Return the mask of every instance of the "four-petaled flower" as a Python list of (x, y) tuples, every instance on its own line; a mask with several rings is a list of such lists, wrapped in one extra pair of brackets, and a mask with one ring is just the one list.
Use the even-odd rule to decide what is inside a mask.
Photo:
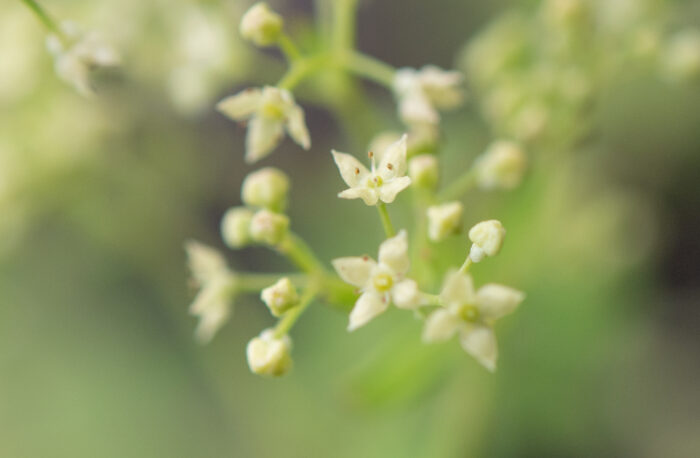
[(472, 278), (467, 274), (453, 272), (448, 275), (440, 295), (440, 303), (445, 307), (435, 311), (428, 317), (424, 328), (423, 339), (427, 342), (445, 341), (458, 332), (461, 345), (463, 349), (489, 370), (494, 371), (496, 367), (497, 353), (497, 345), (493, 325), (494, 321), (514, 311), (524, 298), (524, 293), (505, 286), (494, 284), (485, 285), (475, 292)]
[(292, 94), (288, 90), (267, 86), (263, 88), (249, 88), (232, 96), (225, 98), (218, 103), (217, 109), (230, 118), (236, 121), (243, 121), (248, 120), (248, 131), (246, 139), (246, 162), (253, 163), (269, 155), (280, 142), (285, 130), (297, 144), (308, 151), (311, 144), (302, 108), (296, 104)]
[(404, 278), (409, 269), (409, 260), (407, 250), (407, 233), (403, 230), (396, 236), (388, 239), (379, 246), (379, 263), (367, 256), (359, 257), (346, 257), (333, 260), (333, 265), (339, 276), (346, 282), (359, 288), (361, 293), (350, 315), (348, 330), (352, 331), (366, 324), (372, 319), (386, 310), (391, 301), (399, 308), (410, 309), (420, 305), (422, 295), (418, 289), (417, 283), (411, 279)]
[(462, 104), (464, 97), (461, 87), (463, 78), (462, 74), (456, 71), (446, 71), (432, 65), (428, 65), (419, 70), (404, 68), (397, 70), (394, 82), (394, 91), (399, 103), (399, 115), (404, 122), (409, 125), (437, 125), (440, 119), (438, 109), (444, 110), (456, 108)]
[[(368, 205), (376, 205), (379, 200), (386, 203), (393, 202), (397, 194), (411, 184), (411, 178), (406, 176), (407, 166), (406, 156), (407, 150), (406, 142), (407, 136), (403, 135), (400, 139), (389, 146), (379, 159), (373, 152), (368, 153), (371, 160), (371, 170), (369, 170), (353, 156), (333, 150), (332, 153), (342, 178), (350, 188), (339, 193), (338, 197), (348, 199), (361, 198)], [(377, 168), (376, 159), (380, 160)]]

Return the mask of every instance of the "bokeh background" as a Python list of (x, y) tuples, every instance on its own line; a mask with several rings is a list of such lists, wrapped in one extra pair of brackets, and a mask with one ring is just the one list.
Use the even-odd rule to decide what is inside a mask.
[[(275, 82), (285, 69), (276, 52), (259, 52), (237, 38), (237, 21), (251, 2), (163, 0), (46, 1), (42, 3), (57, 17), (69, 18), (98, 31), (122, 52), (122, 68), (98, 74), (96, 98), (84, 99), (55, 77), (41, 25), (18, 0), (0, 4), (0, 457), (589, 457), (700, 457), (700, 243), (700, 84), (670, 76), (663, 58), (676, 31), (700, 26), (700, 7), (696, 1), (614, 0), (609, 25), (593, 27), (583, 46), (540, 52), (550, 35), (538, 1), (393, 0), (360, 2), (358, 47), (398, 67), (430, 63), (467, 72), (470, 101), (464, 109), (444, 117), (445, 181), (464, 169), (497, 136), (522, 136), (533, 165), (522, 187), (510, 193), (474, 193), (465, 198), (467, 225), (486, 218), (500, 218), (509, 231), (502, 255), (478, 266), (476, 281), (498, 281), (528, 292), (520, 311), (499, 324), (500, 369), (492, 376), (451, 343), (428, 347), (420, 344), (420, 323), (405, 314), (389, 312), (353, 335), (345, 332), (346, 315), (314, 304), (293, 331), (295, 370), (279, 381), (252, 376), (245, 362), (245, 343), (273, 320), (256, 297), (239, 298), (233, 318), (207, 347), (195, 344), (183, 242), (191, 237), (223, 249), (218, 233), (219, 219), (228, 206), (239, 204), (240, 179), (253, 168), (242, 163), (244, 131), (214, 111), (215, 101), (244, 87)], [(345, 86), (329, 78), (321, 96), (306, 85), (300, 91), (315, 147), (305, 153), (288, 141), (263, 164), (279, 166), (292, 176), (291, 224), (314, 245), (322, 259), (374, 251), (381, 238), (380, 225), (361, 203), (340, 201), (334, 195), (343, 187), (328, 153), (331, 148), (358, 152), (379, 131), (398, 128), (391, 95), (373, 85)], [(306, 49), (318, 46), (311, 33), (313, 8), (327, 8), (327, 1), (271, 1)], [(289, 268), (276, 254), (255, 248), (226, 253), (233, 267), (271, 272)], [(589, 71), (593, 61), (598, 76), (581, 98), (552, 97), (550, 83), (577, 81), (561, 68)], [(457, 264), (467, 244), (457, 237), (441, 247), (445, 265)], [(373, 107), (344, 105), (343, 90), (368, 92)], [(400, 225), (410, 224), (407, 195), (391, 210)], [(519, 100), (503, 110), (500, 89)], [(641, 60), (628, 57), (640, 45)]]

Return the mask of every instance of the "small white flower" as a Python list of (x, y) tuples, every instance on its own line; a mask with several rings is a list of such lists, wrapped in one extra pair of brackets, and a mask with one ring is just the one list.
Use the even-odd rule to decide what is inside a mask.
[(217, 109), (230, 118), (236, 121), (243, 121), (248, 120), (248, 131), (246, 139), (246, 161), (251, 164), (269, 155), (280, 142), (285, 130), (297, 144), (308, 151), (311, 143), (302, 108), (295, 103), (293, 96), (288, 90), (267, 86), (263, 88), (250, 88), (221, 100), (217, 105)]
[(285, 173), (278, 169), (273, 167), (267, 167), (251, 173), (243, 180), (241, 195), (243, 201), (246, 205), (265, 208), (274, 211), (283, 211), (286, 205), (287, 195), (289, 188), (289, 179)]
[(203, 343), (209, 342), (222, 325), (227, 321), (232, 312), (232, 300), (236, 293), (237, 283), (235, 275), (228, 269), (225, 259), (217, 250), (195, 241), (190, 241), (185, 246), (193, 279), (200, 290), (190, 307), (190, 313), (198, 317), (200, 321), (195, 332), (196, 339)]
[(527, 164), (526, 156), (521, 147), (516, 143), (508, 141), (496, 141), (488, 147), (485, 153), (478, 157), (474, 165), (475, 169), (477, 184), (481, 189), (512, 189), (518, 186), (522, 180)]
[(469, 256), (473, 262), (477, 263), (487, 256), (491, 257), (497, 255), (502, 246), (506, 231), (500, 221), (496, 220), (489, 220), (478, 223), (469, 230), (469, 238), (473, 243), (471, 247)]
[(277, 317), (280, 316), (293, 307), (299, 302), (299, 297), (296, 289), (288, 277), (284, 277), (271, 286), (262, 290), (261, 295), (262, 300), (270, 310), (273, 315)]
[(48, 36), (46, 43), (47, 49), (54, 57), (54, 64), (56, 72), (60, 78), (74, 86), (81, 95), (88, 96), (92, 95), (93, 91), (90, 80), (90, 74), (99, 67), (108, 67), (118, 65), (120, 60), (115, 50), (102, 42), (98, 35), (92, 32), (83, 34), (76, 25), (70, 22), (63, 22), (61, 26), (62, 33), (61, 37), (54, 34)]
[(445, 341), (458, 332), (460, 341), (464, 350), (490, 371), (496, 370), (497, 346), (493, 325), (496, 320), (514, 311), (524, 298), (524, 293), (505, 286), (494, 284), (487, 284), (475, 292), (471, 276), (452, 271), (447, 277), (440, 295), (440, 302), (445, 308), (435, 311), (427, 318), (422, 339), (427, 342)]
[(246, 245), (251, 241), (250, 226), (253, 215), (253, 211), (245, 207), (232, 207), (226, 211), (221, 222), (221, 233), (223, 241), (231, 248), (240, 248)]
[(281, 242), (288, 233), (289, 223), (289, 218), (284, 215), (264, 209), (255, 213), (252, 218), (250, 226), (250, 234), (252, 239), (257, 242), (271, 245), (275, 245)]
[(242, 17), (239, 29), (242, 37), (261, 47), (273, 45), (278, 41), (283, 28), (283, 18), (272, 10), (269, 7), (265, 2), (258, 2), (251, 7)]
[(464, 95), (461, 86), (463, 78), (462, 74), (456, 71), (446, 71), (434, 66), (426, 66), (419, 70), (404, 67), (396, 72), (394, 83), (394, 90), (399, 102), (399, 113), (402, 120), (408, 125), (419, 124), (438, 124), (440, 119), (437, 109), (446, 110), (456, 108), (463, 103)]
[(371, 160), (371, 170), (369, 170), (355, 158), (349, 154), (332, 151), (333, 156), (342, 178), (350, 188), (338, 194), (339, 198), (352, 199), (361, 198), (368, 205), (376, 205), (379, 200), (386, 203), (393, 202), (397, 194), (406, 188), (411, 184), (411, 178), (406, 175), (407, 168), (406, 153), (406, 135), (403, 135), (400, 139), (389, 146), (383, 153), (376, 167), (376, 155), (372, 152), (368, 153)]
[(381, 244), (379, 250), (379, 263), (367, 256), (359, 257), (346, 257), (333, 260), (333, 266), (340, 277), (346, 282), (359, 288), (361, 293), (350, 315), (348, 330), (352, 331), (366, 324), (372, 319), (386, 310), (389, 304), (393, 302), (398, 307), (404, 309), (412, 309), (419, 306), (422, 298), (415, 280), (404, 278), (409, 269), (407, 237), (406, 233), (403, 229), (397, 236), (388, 239)]
[(436, 206), (432, 206), (427, 209), (428, 225), (428, 230), (429, 238), (433, 241), (439, 241), (457, 232), (460, 228), (463, 209), (463, 205), (456, 201)]
[(247, 359), (250, 370), (255, 374), (275, 377), (284, 375), (290, 370), (292, 365), (291, 352), (291, 339), (286, 335), (280, 338), (276, 338), (273, 329), (265, 329), (259, 336), (252, 339), (248, 344), (246, 350)]

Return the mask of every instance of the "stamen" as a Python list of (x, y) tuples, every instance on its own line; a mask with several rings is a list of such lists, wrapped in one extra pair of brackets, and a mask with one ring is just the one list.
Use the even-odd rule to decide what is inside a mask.
[(389, 170), (393, 170), (394, 166), (393, 168), (393, 164), (389, 163), (388, 162), (387, 167)]
[(360, 170), (359, 168), (355, 168), (355, 174), (358, 175), (360, 174)]

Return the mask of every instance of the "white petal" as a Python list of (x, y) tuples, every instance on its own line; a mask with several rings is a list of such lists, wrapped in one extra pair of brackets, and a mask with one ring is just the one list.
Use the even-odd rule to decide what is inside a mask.
[(196, 241), (188, 241), (185, 245), (185, 249), (187, 254), (189, 267), (193, 277), (199, 286), (201, 286), (215, 279), (222, 273), (227, 271), (227, 265), (225, 259), (218, 250)]
[(381, 244), (379, 248), (379, 263), (388, 266), (397, 275), (403, 275), (408, 271), (410, 263), (408, 252), (407, 234), (405, 230), (401, 230), (398, 235), (388, 239)]
[(250, 120), (246, 141), (246, 154), (245, 158), (246, 162), (251, 163), (255, 162), (270, 154), (273, 149), (278, 145), (282, 138), (283, 130), (283, 123), (278, 120), (269, 119), (265, 117), (255, 116)]
[(294, 105), (287, 113), (287, 120), (286, 127), (287, 131), (297, 144), (298, 144), (307, 151), (311, 147), (311, 142), (308, 130), (305, 122), (304, 113), (301, 107)]
[(398, 308), (407, 309), (414, 309), (420, 304), (421, 296), (416, 282), (411, 279), (406, 279), (394, 285), (391, 292), (393, 302)]
[(332, 150), (332, 154), (335, 162), (338, 168), (342, 178), (348, 186), (352, 188), (356, 187), (366, 179), (369, 174), (369, 170), (353, 156), (348, 154), (339, 152)]
[(401, 119), (408, 124), (429, 124), (433, 125), (439, 123), (439, 115), (423, 92), (419, 90), (410, 93), (400, 101), (399, 107)]
[(364, 257), (346, 257), (334, 259), (332, 264), (339, 276), (346, 282), (354, 286), (361, 288), (365, 286), (369, 279), (372, 271), (374, 270), (377, 264), (374, 260), (366, 256)]
[(388, 305), (387, 301), (379, 295), (373, 292), (366, 292), (361, 295), (357, 301), (351, 313), (350, 312), (348, 331), (353, 331), (369, 322), (373, 318), (382, 313), (387, 309)]
[(352, 199), (361, 198), (366, 205), (371, 206), (376, 205), (379, 199), (379, 196), (376, 190), (364, 187), (358, 187), (354, 188), (350, 188), (339, 193), (338, 197), (346, 199)]
[(470, 275), (460, 273), (455, 271), (448, 274), (442, 290), (440, 294), (440, 299), (443, 305), (450, 307), (454, 306), (458, 307), (464, 304), (473, 304), (475, 301), (475, 297), (473, 281)]
[(247, 118), (254, 113), (260, 104), (262, 92), (257, 88), (250, 88), (232, 96), (226, 97), (217, 104), (216, 108), (221, 112), (230, 118), (239, 121)]
[(398, 193), (407, 188), (412, 182), (411, 178), (407, 176), (403, 176), (394, 179), (387, 183), (382, 185), (379, 189), (379, 197), (383, 202), (388, 203), (392, 203), (395, 199)]
[(220, 301), (208, 309), (206, 313), (200, 315), (200, 320), (195, 330), (195, 337), (199, 343), (205, 344), (209, 342), (228, 319), (230, 314), (230, 309), (227, 303), (223, 301)]
[(523, 300), (525, 296), (522, 292), (506, 286), (495, 284), (487, 284), (480, 288), (476, 293), (478, 306), (483, 316), (488, 319), (497, 319), (508, 314), (512, 313)]
[(389, 146), (383, 154), (379, 166), (378, 172), (383, 179), (386, 180), (396, 177), (404, 176), (406, 174), (407, 166), (407, 136), (405, 133), (400, 139)]
[(493, 373), (496, 368), (496, 362), (498, 354), (496, 338), (492, 328), (485, 326), (474, 326), (462, 331), (460, 335), (460, 343), (464, 350), (475, 358), (481, 364)]
[(453, 336), (460, 326), (462, 324), (459, 318), (446, 309), (439, 309), (432, 313), (426, 320), (422, 336), (423, 342), (438, 342), (447, 340)]

